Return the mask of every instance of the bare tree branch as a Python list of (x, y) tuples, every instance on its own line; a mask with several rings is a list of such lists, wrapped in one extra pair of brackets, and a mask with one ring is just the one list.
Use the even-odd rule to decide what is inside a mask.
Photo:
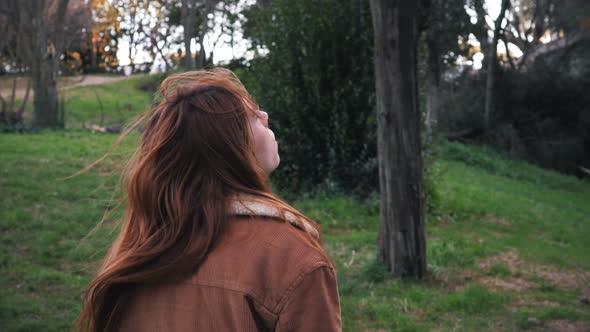
[(516, 67), (514, 63), (513, 59), (511, 55), (508, 47), (508, 43), (506, 41), (506, 34), (502, 34), (500, 37), (500, 39), (503, 43), (505, 47), (506, 51), (507, 58), (512, 70), (516, 70)]

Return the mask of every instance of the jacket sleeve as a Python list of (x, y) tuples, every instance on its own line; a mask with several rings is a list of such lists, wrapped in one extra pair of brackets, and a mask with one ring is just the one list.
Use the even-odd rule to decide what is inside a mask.
[(319, 331), (326, 332), (342, 330), (341, 321), (340, 305), (336, 279), (334, 271), (331, 267), (325, 265), (316, 268), (310, 272), (306, 273), (293, 287), (289, 294), (286, 302), (279, 315), (276, 327), (276, 332), (293, 331)]

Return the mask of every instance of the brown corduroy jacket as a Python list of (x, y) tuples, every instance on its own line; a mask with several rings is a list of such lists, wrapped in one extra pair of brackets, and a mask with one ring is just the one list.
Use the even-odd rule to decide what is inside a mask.
[(305, 235), (302, 230), (287, 222), (262, 216), (251, 217), (236, 216), (215, 248), (192, 276), (183, 282), (145, 286), (137, 289), (126, 308), (120, 326), (122, 331), (320, 331), (341, 331), (340, 307), (335, 272), (326, 255), (305, 242), (299, 235)]

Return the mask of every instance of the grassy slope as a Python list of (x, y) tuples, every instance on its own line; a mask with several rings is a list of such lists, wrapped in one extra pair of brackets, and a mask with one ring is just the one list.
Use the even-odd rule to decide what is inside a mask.
[[(302, 198), (296, 205), (323, 225), (325, 236), (325, 247), (337, 266), (345, 330), (513, 330), (539, 324), (544, 328), (552, 329), (559, 324), (588, 328), (590, 319), (588, 307), (578, 302), (581, 291), (588, 292), (588, 275), (581, 272), (590, 270), (590, 246), (587, 240), (590, 235), (590, 185), (555, 173), (538, 169), (525, 163), (506, 160), (488, 150), (454, 144), (444, 144), (438, 163), (435, 180), (440, 196), (440, 208), (427, 216), (429, 278), (423, 281), (389, 279), (374, 258), (378, 225), (378, 207), (375, 201), (357, 202), (345, 197)], [(68, 328), (79, 310), (79, 297), (93, 270), (113, 235), (107, 226), (86, 240), (81, 240), (101, 218), (105, 208), (114, 204), (110, 199), (117, 182), (117, 173), (133, 145), (133, 138), (122, 146), (118, 153), (92, 171), (74, 178), (62, 180), (105, 152), (116, 136), (77, 131), (22, 134), (0, 134), (0, 324), (2, 331), (35, 330), (62, 331)], [(146, 107), (151, 97), (137, 93), (132, 85), (119, 86), (120, 82), (104, 88), (102, 99), (114, 102), (123, 95)], [(76, 92), (81, 105), (93, 97), (83, 88)], [(88, 105), (77, 109), (96, 110), (90, 100)]]
[(153, 98), (147, 93), (140, 92), (137, 88), (149, 76), (138, 76), (130, 79), (109, 84), (88, 86), (65, 90), (66, 106), (66, 122), (68, 128), (79, 128), (85, 123), (100, 124), (100, 118), (101, 102), (104, 115), (104, 121), (103, 125), (118, 125), (126, 123), (137, 114), (147, 110)]
[(554, 324), (590, 327), (588, 306), (578, 302), (581, 291), (588, 295), (588, 282), (590, 266), (590, 245), (587, 240), (590, 233), (590, 185), (569, 177), (538, 169), (525, 163), (506, 160), (488, 150), (445, 143), (442, 159), (434, 166), (441, 170), (436, 182), (441, 196), (441, 211), (429, 214), (427, 222), (428, 265), (431, 275), (423, 282), (391, 280), (385, 278), (382, 268), (374, 262), (378, 218), (375, 204), (359, 204), (345, 198), (308, 200), (298, 205), (322, 224), (327, 233), (326, 244), (338, 267), (345, 325), (354, 330), (386, 328), (400, 330), (510, 330), (532, 327), (531, 322), (539, 321), (545, 328), (559, 330)]
[[(101, 111), (102, 113), (102, 126), (121, 125), (126, 124), (138, 114), (147, 110), (153, 100), (153, 96), (138, 89), (139, 85), (151, 76), (145, 75), (138, 75), (125, 80), (107, 84), (85, 86), (61, 90), (60, 97), (65, 98), (66, 122), (66, 128), (74, 129), (78, 129), (82, 128), (84, 124), (101, 124)], [(25, 122), (30, 123), (32, 115), (32, 100), (28, 101), (25, 116)]]

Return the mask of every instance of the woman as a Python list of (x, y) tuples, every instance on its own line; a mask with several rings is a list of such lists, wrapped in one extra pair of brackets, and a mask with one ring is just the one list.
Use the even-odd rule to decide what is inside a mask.
[(181, 73), (168, 78), (159, 87), (163, 98), (151, 113), (137, 149), (126, 172), (127, 208), (121, 231), (99, 271), (86, 290), (77, 328), (84, 331), (333, 331), (341, 329), (339, 299), (333, 266), (322, 249), (318, 226), (296, 210), (273, 195), (266, 178), (280, 163), (275, 135), (268, 127), (268, 115), (260, 111), (239, 80), (227, 69)]

